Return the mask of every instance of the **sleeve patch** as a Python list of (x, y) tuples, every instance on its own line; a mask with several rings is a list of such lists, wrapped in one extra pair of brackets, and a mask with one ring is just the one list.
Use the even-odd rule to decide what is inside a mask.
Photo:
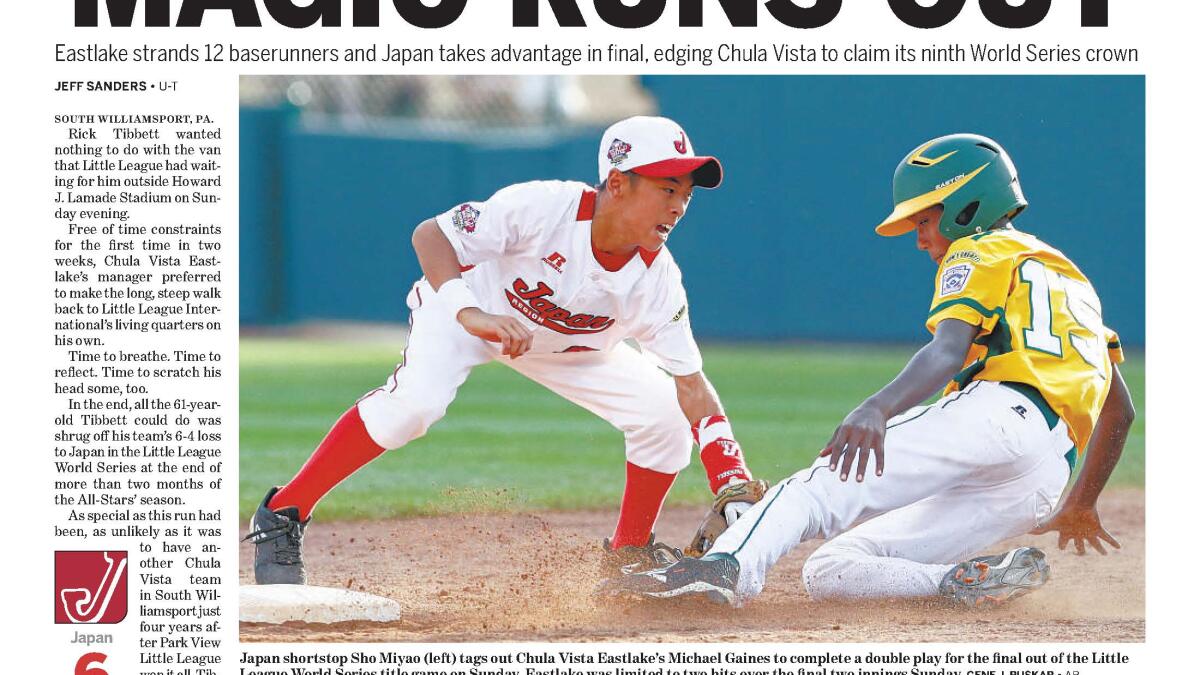
[(672, 318), (670, 322), (677, 322), (683, 318), (687, 313), (687, 306), (685, 303), (675, 314)]
[(451, 219), (455, 229), (462, 233), (469, 234), (473, 233), (476, 229), (478, 218), (481, 212), (468, 204), (462, 204), (453, 211)]
[(939, 298), (959, 293), (963, 291), (974, 269), (973, 265), (969, 263), (962, 263), (944, 269), (941, 277)]

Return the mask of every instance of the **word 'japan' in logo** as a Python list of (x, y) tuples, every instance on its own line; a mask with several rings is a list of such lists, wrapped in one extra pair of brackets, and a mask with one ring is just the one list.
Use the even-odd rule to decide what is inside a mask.
[(614, 139), (608, 151), (607, 157), (613, 165), (618, 165), (626, 160), (633, 148), (630, 144), (619, 139)]
[(973, 270), (973, 265), (966, 263), (946, 268), (943, 272), (940, 293), (941, 296), (951, 295), (961, 292), (966, 286), (969, 278)]
[(452, 217), (453, 224), (458, 231), (469, 234), (475, 231), (480, 211), (467, 204), (463, 204), (454, 211)]
[(55, 624), (119, 624), (126, 617), (128, 606), (128, 553), (124, 551), (55, 551)]
[(524, 279), (518, 278), (512, 282), (512, 290), (504, 290), (511, 305), (532, 322), (562, 334), (595, 334), (606, 330), (614, 324), (615, 320), (607, 316), (573, 312), (560, 306), (548, 298), (554, 294), (553, 289), (540, 280), (532, 289)]

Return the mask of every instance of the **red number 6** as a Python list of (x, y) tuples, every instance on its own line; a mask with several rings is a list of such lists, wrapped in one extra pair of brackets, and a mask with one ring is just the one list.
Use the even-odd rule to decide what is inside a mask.
[(105, 654), (96, 652), (89, 652), (80, 657), (75, 666), (74, 675), (108, 675), (107, 671), (99, 667), (99, 664), (103, 664), (106, 660), (107, 656)]

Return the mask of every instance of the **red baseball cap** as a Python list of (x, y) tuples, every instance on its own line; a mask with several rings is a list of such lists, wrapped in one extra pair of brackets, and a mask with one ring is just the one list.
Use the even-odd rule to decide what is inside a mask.
[(715, 188), (723, 181), (723, 169), (716, 157), (695, 155), (691, 142), (681, 126), (672, 120), (662, 117), (636, 116), (619, 121), (607, 129), (601, 140), (598, 159), (600, 180), (604, 182), (611, 170), (630, 171), (640, 175), (654, 177), (675, 177), (690, 174), (696, 187)]

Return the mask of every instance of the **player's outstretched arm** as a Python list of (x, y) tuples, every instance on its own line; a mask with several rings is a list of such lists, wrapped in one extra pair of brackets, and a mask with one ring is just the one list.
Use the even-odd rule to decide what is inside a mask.
[(746, 464), (740, 446), (735, 439), (731, 427), (715, 390), (702, 371), (686, 376), (676, 376), (675, 381), (680, 408), (692, 425), (695, 438), (701, 450), (700, 454), (715, 498), (713, 506), (702, 521), (686, 550), (687, 555), (697, 557), (709, 551), (715, 539), (764, 496), (769, 486), (764, 480), (754, 480)]
[(1098, 498), (1119, 460), (1136, 413), (1131, 396), (1118, 369), (1114, 364), (1109, 392), (1098, 418), (1077, 480), (1058, 510), (1046, 524), (1034, 530), (1034, 535), (1055, 531), (1059, 533), (1059, 549), (1065, 549), (1070, 542), (1074, 542), (1076, 552), (1081, 555), (1085, 552), (1085, 542), (1102, 555), (1108, 554), (1101, 541), (1106, 542), (1115, 548), (1120, 548), (1120, 544), (1101, 524), (1096, 505)]
[(458, 309), (455, 317), (468, 333), (482, 339), (502, 343), (502, 354), (515, 359), (528, 351), (532, 343), (532, 333), (517, 318), (486, 313), (477, 306), (477, 301), (461, 277), (459, 261), (453, 247), (434, 220), (430, 219), (423, 222), (413, 231), (412, 244), (425, 277), (435, 291), (440, 295), (445, 294), (449, 302)]
[(820, 456), (829, 458), (829, 469), (836, 470), (841, 462), (841, 480), (847, 480), (857, 458), (856, 480), (860, 482), (864, 479), (868, 458), (873, 452), (875, 459), (876, 475), (882, 475), (884, 468), (884, 441), (887, 420), (893, 416), (923, 402), (942, 388), (961, 368), (972, 342), (978, 333), (979, 327), (957, 319), (945, 319), (938, 324), (932, 340), (916, 353), (896, 378), (853, 410), (835, 431)]
[[(700, 449), (700, 457), (708, 475), (711, 491), (717, 495), (733, 484), (750, 481), (752, 477), (747, 466), (740, 446), (734, 437), (732, 428), (714, 388), (702, 371), (690, 375), (674, 377), (679, 405), (692, 428), (694, 438)], [(728, 519), (731, 524), (744, 509), (735, 510)]]
[(689, 422), (694, 425), (702, 418), (715, 415), (725, 415), (717, 393), (702, 371), (690, 375), (674, 377), (679, 405)]

